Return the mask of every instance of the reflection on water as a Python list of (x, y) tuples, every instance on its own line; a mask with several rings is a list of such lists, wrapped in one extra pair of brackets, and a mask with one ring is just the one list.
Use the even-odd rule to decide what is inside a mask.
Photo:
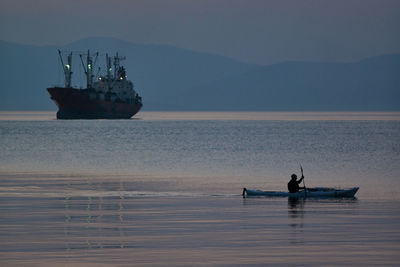
[(65, 265), (69, 266), (102, 264), (109, 265), (163, 265), (167, 262), (171, 265), (241, 265), (288, 264), (321, 265), (338, 260), (344, 265), (356, 262), (361, 264), (376, 263), (396, 264), (399, 260), (400, 238), (399, 226), (400, 212), (398, 202), (362, 202), (354, 200), (263, 198), (242, 198), (239, 194), (214, 196), (210, 195), (197, 196), (181, 195), (141, 195), (128, 193), (143, 185), (127, 178), (116, 177), (107, 179), (67, 176), (43, 177), (27, 175), (11, 179), (0, 179), (0, 266), (44, 266)]
[[(124, 195), (122, 193), (120, 193), (119, 208), (118, 213), (119, 211), (119, 217), (120, 225), (122, 225), (123, 221), (123, 209)], [(120, 239), (123, 240), (124, 234), (124, 232), (122, 227), (119, 227), (120, 237)], [(119, 188), (120, 192), (125, 192), (123, 191), (125, 191), (122, 180), (121, 182), (120, 180), (120, 186)], [(123, 241), (122, 241), (120, 247), (123, 248), (124, 248), (124, 244)]]
[[(342, 231), (342, 229), (334, 227), (333, 228), (325, 229), (329, 224), (336, 219), (336, 216), (346, 216), (347, 213), (353, 215), (358, 213), (358, 203), (356, 198), (332, 199), (319, 199), (295, 198), (289, 197), (287, 201), (288, 218), (289, 218), (288, 224), (290, 227), (290, 235), (289, 239), (291, 244), (305, 244), (310, 237), (306, 237), (308, 231), (313, 232), (312, 225), (316, 225), (325, 231), (326, 236), (333, 233), (338, 230)], [(335, 216), (332, 216), (332, 221), (327, 221), (323, 223), (329, 216), (332, 212)], [(318, 225), (319, 222), (323, 225)], [(321, 218), (317, 217), (321, 215)], [(331, 240), (333, 243), (334, 239)], [(314, 215), (318, 214), (318, 216)]]
[[(66, 251), (83, 248), (90, 249), (100, 249), (106, 247), (115, 247), (124, 248), (126, 237), (124, 231), (124, 207), (125, 197), (123, 192), (125, 192), (124, 181), (119, 181), (119, 186), (117, 190), (119, 197), (104, 198), (103, 196), (95, 197), (91, 196), (83, 197), (72, 197), (67, 193), (63, 201), (64, 205), (64, 239)], [(103, 191), (103, 181), (96, 183), (87, 179), (87, 185), (82, 185), (92, 190)], [(65, 185), (66, 192), (71, 191), (71, 183)], [(85, 233), (85, 240), (81, 240), (82, 237), (79, 237), (79, 232)], [(57, 250), (57, 247), (51, 248)], [(114, 234), (118, 232), (118, 235)]]
[[(303, 198), (288, 197), (288, 211), (289, 217), (295, 220), (294, 222), (289, 225), (293, 227), (299, 226), (298, 225), (298, 218), (303, 218), (304, 216), (304, 212), (303, 207), (306, 200)], [(302, 226), (302, 222), (301, 220), (300, 226)]]
[(321, 243), (338, 242), (342, 238), (352, 238), (360, 229), (357, 228), (360, 222), (354, 219), (362, 213), (357, 198), (340, 198), (336, 199), (324, 198), (313, 198), (309, 199), (305, 198), (288, 198), (288, 214), (290, 230), (289, 242), (292, 244), (300, 244)]
[[(399, 113), (199, 113), (138, 113), (138, 120), (57, 121), (54, 114), (0, 113), (0, 266), (85, 266), (178, 265), (182, 266), (205, 265), (291, 265), (295, 264), (321, 266), (334, 264), (346, 266), (356, 263), (360, 265), (396, 265), (400, 260), (400, 231), (399, 178)], [(322, 186), (358, 186), (362, 180), (362, 189), (357, 195), (361, 200), (294, 200), (283, 198), (268, 198), (244, 199), (239, 195), (241, 187), (262, 188), (280, 191), (300, 157), (306, 165), (309, 185)]]
[(289, 242), (294, 245), (297, 244), (303, 244), (304, 242), (304, 230), (303, 232), (304, 217), (305, 211), (304, 206), (306, 199), (302, 198), (288, 197), (288, 212), (289, 218), (290, 234)]

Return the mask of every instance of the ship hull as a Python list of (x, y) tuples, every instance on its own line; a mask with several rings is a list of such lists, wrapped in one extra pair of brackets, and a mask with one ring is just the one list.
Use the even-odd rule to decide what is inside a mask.
[(141, 109), (142, 105), (141, 103), (126, 103), (114, 102), (96, 99), (90, 99), (86, 89), (81, 89), (57, 87), (46, 88), (52, 99), (58, 107), (59, 109), (57, 113), (57, 119), (129, 119), (137, 113)]

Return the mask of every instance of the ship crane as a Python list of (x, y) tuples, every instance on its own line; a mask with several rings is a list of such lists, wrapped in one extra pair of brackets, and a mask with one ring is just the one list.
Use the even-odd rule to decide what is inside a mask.
[(111, 59), (108, 55), (107, 53), (106, 56), (106, 63), (107, 67), (106, 65), (107, 71), (107, 82), (108, 90), (111, 91), (112, 89), (112, 70)]
[(82, 54), (80, 54), (80, 58), (82, 63), (83, 68), (85, 72), (87, 80), (87, 88), (89, 89), (93, 88), (93, 77), (94, 77), (93, 73), (93, 69), (95, 66), (99, 54), (97, 51), (95, 55), (96, 55), (95, 60), (93, 65), (92, 57), (90, 55), (90, 51), (88, 50), (86, 62), (86, 67), (83, 59)]
[(67, 57), (67, 64), (64, 64), (63, 58), (60, 50), (58, 50), (59, 54), (59, 57), (61, 61), (61, 65), (62, 64), (65, 77), (65, 87), (67, 88), (71, 87), (72, 73), (73, 73), (71, 69), (72, 63), (72, 52), (69, 53)]

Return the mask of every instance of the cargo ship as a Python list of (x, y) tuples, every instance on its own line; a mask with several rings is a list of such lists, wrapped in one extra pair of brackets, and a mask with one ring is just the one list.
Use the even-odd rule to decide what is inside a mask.
[[(58, 86), (47, 88), (51, 98), (58, 107), (57, 119), (129, 119), (137, 113), (143, 106), (142, 99), (135, 90), (133, 82), (127, 79), (126, 71), (124, 67), (120, 65), (120, 61), (126, 58), (120, 57), (117, 52), (113, 58), (106, 54), (106, 71), (105, 75), (95, 76), (93, 71), (100, 53), (95, 53), (92, 57), (88, 49), (87, 54), (79, 54), (86, 78), (86, 88), (76, 88), (71, 86), (72, 74), (72, 52), (67, 53), (66, 64), (64, 64), (63, 53), (59, 50), (59, 57), (62, 65), (65, 78), (65, 86)], [(95, 57), (93, 62), (93, 56)]]

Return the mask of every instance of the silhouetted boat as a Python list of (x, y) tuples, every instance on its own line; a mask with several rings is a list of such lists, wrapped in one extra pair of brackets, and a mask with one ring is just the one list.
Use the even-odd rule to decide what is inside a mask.
[(59, 109), (57, 113), (57, 119), (129, 119), (141, 109), (142, 105), (142, 99), (134, 89), (133, 83), (127, 79), (125, 68), (120, 65), (120, 60), (125, 59), (118, 56), (118, 52), (114, 58), (114, 71), (111, 65), (111, 59), (106, 53), (106, 64), (107, 70), (105, 76), (99, 76), (94, 83), (94, 76), (93, 71), (97, 60), (98, 54), (97, 52), (94, 64), (88, 49), (85, 64), (81, 53), (80, 56), (87, 82), (86, 88), (80, 89), (71, 87), (72, 69), (72, 52), (68, 53), (67, 64), (64, 64), (61, 50), (59, 53), (65, 76), (65, 87), (58, 86), (47, 88), (52, 100), (55, 102)]
[(356, 187), (347, 189), (340, 189), (321, 187), (314, 188), (308, 188), (295, 193), (292, 193), (280, 191), (271, 191), (251, 190), (244, 188), (242, 193), (243, 197), (250, 196), (256, 196), (277, 197), (302, 197), (302, 198), (306, 197), (329, 198), (354, 197), (359, 188), (360, 187)]

